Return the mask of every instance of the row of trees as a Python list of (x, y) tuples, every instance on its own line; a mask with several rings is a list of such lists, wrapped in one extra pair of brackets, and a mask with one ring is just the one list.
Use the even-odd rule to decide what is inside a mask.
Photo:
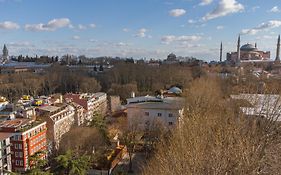
[(47, 95), (55, 93), (79, 92), (96, 92), (102, 89), (100, 85), (94, 77), (90, 77), (85, 70), (77, 70), (73, 71), (64, 66), (57, 65), (53, 65), (53, 66), (47, 69), (45, 74), (36, 74), (28, 72), (18, 74), (0, 75), (0, 82), (1, 83), (0, 90), (0, 95), (7, 97), (9, 100), (13, 101), (25, 94), (34, 95), (32, 96), (43, 95)]
[(181, 65), (162, 65), (159, 67), (154, 67), (144, 64), (120, 63), (115, 65), (112, 69), (108, 71), (103, 74), (98, 74), (96, 78), (100, 82), (103, 91), (108, 92), (111, 94), (119, 95), (123, 101), (131, 95), (129, 94), (133, 91), (139, 95), (153, 94), (156, 90), (165, 89), (173, 85), (180, 85), (183, 87), (187, 87), (192, 80), (199, 77), (204, 76), (205, 73), (202, 68), (198, 66), (192, 67)]

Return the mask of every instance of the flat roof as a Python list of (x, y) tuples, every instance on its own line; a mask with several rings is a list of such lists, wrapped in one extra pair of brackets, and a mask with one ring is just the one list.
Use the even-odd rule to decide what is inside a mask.
[(52, 106), (43, 106), (38, 109), (43, 110), (49, 112), (53, 112), (58, 110), (62, 107)]
[(24, 125), (31, 123), (33, 120), (31, 119), (15, 118), (17, 119), (10, 120), (6, 120), (0, 123), (0, 127), (11, 128), (16, 128), (21, 126)]
[[(6, 120), (0, 123), (0, 127), (3, 132), (5, 132), (5, 129), (10, 128), (16, 129), (15, 130), (15, 132), (24, 132), (45, 122), (45, 121), (36, 120), (20, 118), (15, 118), (17, 119), (7, 120)], [(1, 130), (0, 132), (1, 134)]]
[(13, 134), (14, 133), (10, 133), (0, 132), (0, 141), (1, 141), (12, 136)]
[(151, 100), (145, 101), (141, 101), (134, 103), (130, 103), (125, 106), (128, 108), (138, 108), (161, 109), (182, 109), (184, 106), (185, 99), (181, 97), (166, 97), (158, 101), (149, 101)]

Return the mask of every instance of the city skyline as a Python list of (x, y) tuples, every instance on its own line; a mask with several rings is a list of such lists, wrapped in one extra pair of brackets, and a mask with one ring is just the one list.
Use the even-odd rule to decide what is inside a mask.
[(223, 42), (223, 60), (225, 60), (226, 52), (236, 51), (236, 44), (237, 36), (241, 33), (241, 44), (250, 43), (257, 43), (258, 49), (271, 52), (271, 59), (275, 59), (277, 38), (280, 33), (281, 23), (281, 8), (275, 0), (250, 2), (243, 0), (176, 0), (172, 1), (150, 0), (136, 1), (122, 0), (117, 3), (113, 0), (95, 1), (86, 0), (82, 3), (77, 0), (62, 0), (58, 2), (54, 0), (0, 0), (0, 31), (1, 35), (0, 44), (7, 44), (10, 55), (54, 55), (60, 56), (65, 54), (84, 55), (91, 57), (104, 56), (117, 56), (124, 57), (165, 59), (170, 52), (183, 56), (193, 56), (207, 61), (214, 60), (219, 60), (220, 43)]

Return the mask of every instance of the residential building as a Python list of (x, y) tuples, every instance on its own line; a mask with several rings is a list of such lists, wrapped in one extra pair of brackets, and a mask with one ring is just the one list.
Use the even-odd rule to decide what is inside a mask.
[(75, 108), (75, 114), (74, 118), (75, 122), (73, 123), (77, 126), (80, 126), (84, 124), (85, 123), (84, 112), (84, 108), (80, 105), (74, 102), (69, 103)]
[(57, 104), (53, 106), (50, 105), (38, 107), (38, 116), (47, 122), (47, 127), (48, 129), (47, 134), (47, 138), (50, 146), (49, 151), (52, 151), (53, 149), (57, 150), (59, 148), (59, 144), (63, 134), (67, 133), (71, 128), (73, 126), (74, 122), (75, 109), (71, 105), (65, 104)]
[(42, 152), (42, 159), (46, 158), (46, 135), (47, 129), (46, 122), (42, 121), (37, 121), (30, 119), (16, 119), (12, 120), (7, 120), (0, 123), (0, 132), (13, 133), (13, 135), (10, 140), (11, 144), (11, 153), (12, 171), (20, 172), (24, 172), (30, 168), (29, 157), (33, 155), (38, 152)]
[(109, 106), (108, 104), (109, 111), (111, 114), (115, 114), (114, 113), (119, 111), (122, 110), (121, 105), (121, 103), (120, 96), (109, 96), (108, 98), (108, 102)]
[(4, 106), (0, 111), (0, 121), (2, 121), (10, 119), (10, 120), (15, 118), (16, 111), (14, 109), (14, 105), (12, 104), (8, 104)]
[(0, 151), (1, 149), (0, 156), (0, 175), (8, 175), (10, 171), (11, 173), (12, 167), (11, 162), (11, 151), (10, 136), (11, 138), (13, 134), (11, 133), (6, 133), (0, 132)]
[(260, 117), (268, 119), (275, 121), (281, 121), (281, 115), (280, 117), (281, 109), (281, 96), (276, 94), (239, 94), (237, 95), (231, 95), (231, 99), (233, 100), (240, 101), (240, 105), (239, 108), (242, 113), (247, 116), (251, 116)]
[(140, 130), (148, 130), (157, 125), (160, 124), (164, 127), (169, 128), (173, 128), (179, 124), (183, 116), (184, 109), (183, 107), (184, 103), (184, 99), (180, 97), (165, 97), (157, 96), (159, 97), (147, 96), (143, 96), (141, 97), (136, 97), (127, 99), (127, 106), (126, 104), (127, 112), (128, 126), (132, 128), (136, 128)]
[(94, 114), (99, 114), (103, 116), (105, 116), (107, 112), (107, 97), (106, 93), (100, 92), (96, 93), (92, 93), (92, 94), (87, 93), (77, 94), (69, 93), (64, 95), (65, 100), (68, 102), (74, 102), (80, 105), (84, 108), (84, 120), (82, 121), (92, 121)]

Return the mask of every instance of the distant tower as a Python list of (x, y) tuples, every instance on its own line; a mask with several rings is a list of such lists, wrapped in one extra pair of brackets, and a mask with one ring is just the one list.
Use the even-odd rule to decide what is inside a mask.
[(220, 50), (220, 62), (222, 62), (222, 43), (221, 41)]
[(257, 43), (255, 43), (255, 48), (257, 48)]
[(236, 64), (240, 64), (240, 35), (239, 33), (237, 44), (237, 59)]
[(279, 34), (277, 44), (276, 57), (275, 61), (278, 62), (280, 62), (280, 36)]
[(4, 62), (8, 61), (8, 55), (9, 57), (8, 52), (8, 50), (5, 44), (4, 45), (3, 49), (2, 62)]

